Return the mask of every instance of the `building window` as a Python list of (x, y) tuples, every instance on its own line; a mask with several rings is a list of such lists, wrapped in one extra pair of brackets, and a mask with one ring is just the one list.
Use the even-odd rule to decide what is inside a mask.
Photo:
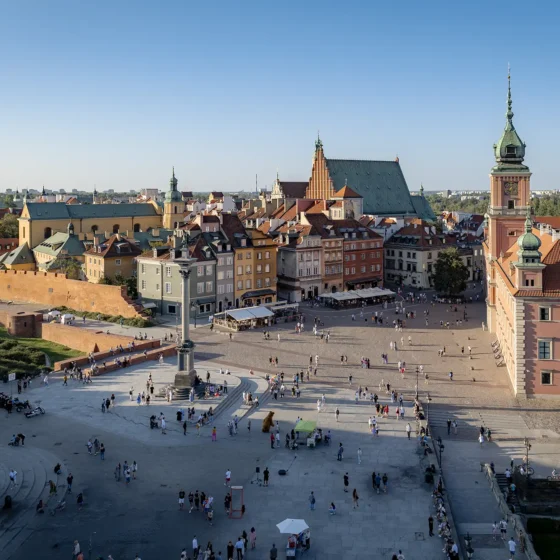
[(165, 293), (167, 294), (171, 294), (172, 292), (172, 290), (171, 283), (167, 282), (165, 284)]
[(551, 340), (538, 340), (538, 359), (543, 360), (548, 360), (552, 359), (551, 352)]
[(243, 283), (240, 279), (238, 282), (237, 280), (237, 290), (242, 290), (243, 288)]
[(546, 307), (540, 307), (539, 310), (539, 317), (540, 321), (550, 321), (550, 308)]
[(252, 283), (251, 279), (247, 279), (245, 283), (245, 288), (247, 289), (251, 289), (252, 285)]
[(355, 274), (355, 267), (352, 267), (351, 270), (351, 274)]
[(213, 283), (212, 281), (208, 281), (207, 283), (206, 281), (206, 291), (207, 293), (211, 293), (213, 290)]
[(364, 253), (361, 254), (361, 259), (364, 260), (365, 260), (366, 256), (366, 254)]
[(251, 258), (251, 252), (247, 252), (245, 255), (245, 259), (248, 260), (252, 259)]
[(366, 267), (364, 266), (362, 266), (360, 270), (361, 270), (361, 273), (365, 273), (366, 271)]
[(515, 207), (515, 202), (512, 200), (508, 200), (508, 209), (514, 209)]
[(269, 251), (265, 251), (265, 259), (270, 259), (270, 253)]
[(256, 288), (262, 288), (262, 280), (260, 279), (256, 279)]
[(257, 252), (257, 260), (262, 260), (262, 252)]
[(227, 270), (226, 273), (226, 278), (229, 279), (233, 279), (233, 271), (231, 270)]
[(165, 267), (166, 277), (171, 277), (172, 275), (172, 271), (170, 266), (167, 266)]
[(552, 372), (544, 371), (542, 372), (541, 373), (541, 385), (552, 385)]
[(241, 265), (237, 267), (237, 275), (240, 276), (238, 275), (243, 275), (243, 265), (242, 267)]
[(141, 273), (144, 274), (145, 272), (145, 265), (143, 264), (141, 264)]
[(224, 271), (218, 271), (217, 274), (217, 280), (223, 280), (224, 278)]
[(226, 260), (226, 265), (232, 265), (233, 263), (233, 258), (231, 257), (227, 257)]
[(245, 271), (246, 269), (246, 274), (251, 274), (252, 269), (251, 266), (252, 265), (247, 265)]
[(262, 265), (258, 264), (257, 266), (256, 264), (256, 273), (262, 273)]
[(199, 277), (204, 275), (204, 266), (197, 266), (197, 274)]
[(119, 224), (114, 224), (112, 230), (113, 234), (119, 233), (120, 228)]
[(525, 286), (528, 287), (533, 287), (534, 285), (534, 279), (527, 279), (526, 277), (525, 282)]
[(146, 289), (146, 282), (147, 281), (143, 280), (141, 282), (141, 289), (144, 290)]
[(270, 271), (270, 264), (265, 264), (265, 273), (269, 273)]
[(89, 258), (89, 262), (91, 265), (92, 261), (92, 259), (90, 256)]
[(116, 259), (115, 262), (115, 266), (121, 266), (121, 259)]
[(168, 314), (176, 314), (176, 305), (169, 305), (167, 306), (168, 312)]
[(222, 285), (218, 285), (217, 288), (217, 293), (220, 294), (224, 294), (224, 286)]
[(233, 284), (228, 284), (226, 288), (226, 293), (233, 293)]
[(141, 227), (139, 223), (135, 223), (133, 226), (133, 231), (136, 232), (140, 232), (140, 227)]
[(207, 276), (211, 276), (212, 274), (212, 267), (211, 265), (207, 265), (206, 268), (206, 274)]
[(237, 258), (238, 260), (242, 260), (243, 258), (243, 254), (241, 253), (237, 253)]
[(225, 258), (221, 257), (219, 258), (218, 259), (218, 266), (223, 266), (224, 264), (224, 259)]
[(197, 283), (197, 294), (203, 294), (204, 292), (204, 282), (201, 282)]
[(50, 227), (46, 227), (44, 230), (44, 239), (48, 239), (52, 234), (52, 230)]

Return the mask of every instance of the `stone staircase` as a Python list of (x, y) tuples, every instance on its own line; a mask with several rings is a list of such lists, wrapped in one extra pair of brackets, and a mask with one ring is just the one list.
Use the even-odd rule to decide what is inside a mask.
[[(56, 476), (53, 471), (55, 465), (62, 462), (53, 455), (45, 451), (32, 448), (29, 444), (13, 448), (7, 446), (3, 448), (0, 460), (0, 504), (4, 505), (4, 499), (9, 494), (12, 498), (12, 510), (0, 510), (0, 548), (4, 560), (9, 559), (33, 531), (35, 507), (41, 497), (45, 503), (48, 497), (48, 481), (52, 479), (56, 482)], [(66, 471), (63, 466), (63, 475), (58, 477), (60, 485), (57, 495), (50, 500), (55, 501), (63, 496), (66, 488), (65, 479)], [(17, 487), (12, 487), (9, 478), (9, 472), (13, 467), (17, 472)], [(48, 508), (55, 507), (49, 503)]]
[[(508, 488), (507, 480), (505, 474), (501, 473), (496, 473), (495, 476), (499, 487), (503, 495), (507, 494)], [(513, 506), (515, 512), (520, 512), (520, 503), (516, 494), (513, 495), (509, 497), (509, 500), (507, 500), (508, 505)]]

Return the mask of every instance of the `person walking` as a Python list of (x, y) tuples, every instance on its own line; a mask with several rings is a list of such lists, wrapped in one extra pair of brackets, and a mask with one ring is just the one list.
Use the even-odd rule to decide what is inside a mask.
[(336, 422), (340, 421), (339, 420), (339, 416), (340, 412), (338, 408), (338, 406), (335, 411)]
[(451, 431), (451, 427), (452, 423), (451, 419), (448, 418), (447, 421), (447, 434), (450, 435)]
[(230, 486), (231, 480), (231, 471), (228, 469), (225, 474), (225, 481), (224, 486), (225, 484), (228, 488)]
[(72, 473), (68, 473), (67, 480), (67, 492), (70, 493), (72, 492), (72, 489), (73, 477)]
[(338, 461), (342, 461), (343, 457), (343, 453), (344, 449), (342, 443), (340, 443), (339, 446), (337, 455), (337, 459)]
[(344, 492), (348, 492), (349, 480), (349, 476), (347, 471), (343, 477), (344, 491)]
[(313, 511), (315, 510), (315, 505), (316, 501), (313, 490), (311, 492), (309, 498), (308, 498), (310, 506), (310, 510)]
[(235, 545), (235, 548), (237, 556), (237, 560), (243, 560), (244, 543), (242, 537), (240, 536), (237, 541)]
[(407, 435), (408, 440), (410, 440), (411, 432), (411, 427), (410, 423), (407, 423), (405, 428)]
[(263, 472), (263, 486), (268, 487), (269, 483), (269, 471), (268, 467), (266, 467)]
[(136, 461), (133, 461), (132, 468), (131, 466), (132, 476), (135, 481), (137, 477), (137, 472), (138, 466)]
[(194, 535), (192, 542), (193, 557), (194, 559), (198, 558), (198, 553), (199, 549), (198, 542), (196, 535)]
[(430, 515), (428, 519), (429, 531), (429, 536), (434, 536), (433, 529), (434, 521), (432, 515)]
[(362, 457), (362, 452), (361, 448), (358, 448), (357, 455), (358, 459), (358, 463), (360, 466)]
[(162, 434), (166, 434), (166, 422), (164, 417), (162, 415), (161, 420), (161, 432)]
[(272, 560), (277, 560), (278, 552), (278, 551), (274, 543), (273, 544), (271, 550), (270, 548), (269, 559)]
[(101, 443), (100, 446), (100, 454), (101, 460), (105, 460), (105, 447), (103, 443)]
[(514, 539), (513, 536), (512, 536), (508, 542), (508, 546), (510, 555), (510, 560), (513, 560), (515, 554), (516, 548), (516, 544)]
[(353, 504), (353, 509), (359, 508), (359, 497), (357, 491), (357, 489), (354, 489), (352, 494)]

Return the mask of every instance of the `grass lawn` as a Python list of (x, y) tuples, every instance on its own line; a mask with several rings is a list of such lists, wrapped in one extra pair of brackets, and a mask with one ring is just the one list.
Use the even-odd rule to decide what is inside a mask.
[(24, 346), (38, 350), (47, 354), (53, 364), (58, 361), (84, 355), (84, 353), (53, 342), (48, 341), (38, 338), (20, 338), (9, 335), (6, 328), (0, 326), (0, 342), (5, 339), (14, 340)]

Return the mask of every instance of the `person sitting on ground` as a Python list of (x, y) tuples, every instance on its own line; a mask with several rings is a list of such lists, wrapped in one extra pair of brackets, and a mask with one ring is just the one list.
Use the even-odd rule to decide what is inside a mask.
[(44, 513), (44, 506), (43, 501), (44, 500), (40, 499), (36, 507), (36, 513), (40, 514)]
[(336, 508), (334, 503), (332, 501), (329, 508), (329, 511), (330, 515), (335, 515), (336, 511)]

